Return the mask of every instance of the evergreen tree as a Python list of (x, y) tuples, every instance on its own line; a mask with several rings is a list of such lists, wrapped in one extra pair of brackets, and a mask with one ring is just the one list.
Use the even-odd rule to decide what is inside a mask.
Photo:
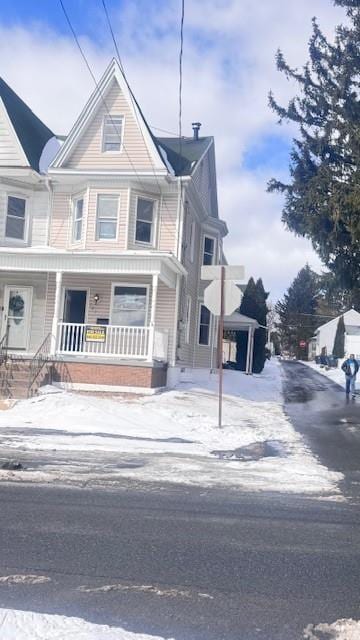
[(334, 355), (338, 358), (344, 358), (345, 352), (345, 328), (344, 319), (341, 315), (338, 321), (336, 333), (334, 341), (333, 351), (333, 355)]
[[(293, 282), (285, 294), (283, 299), (276, 304), (275, 308), (279, 316), (278, 328), (280, 333), (282, 348), (288, 351), (293, 355), (300, 359), (306, 359), (307, 355), (307, 345), (309, 340), (314, 334), (315, 329), (322, 323), (320, 319), (316, 317), (319, 291), (319, 278), (307, 265), (299, 271)], [(306, 341), (306, 347), (300, 347), (301, 341)]]
[(354, 291), (359, 298), (360, 260), (360, 102), (359, 97), (360, 79), (360, 0), (335, 0), (335, 4), (346, 7), (349, 23), (337, 27), (335, 41), (330, 43), (321, 31), (315, 19), (309, 46), (309, 60), (302, 70), (293, 69), (287, 64), (281, 50), (277, 54), (277, 67), (287, 78), (297, 82), (300, 94), (291, 99), (287, 107), (280, 106), (270, 92), (269, 104), (281, 121), (292, 121), (299, 126), (299, 135), (293, 142), (290, 163), (290, 180), (287, 184), (277, 180), (270, 181), (268, 189), (285, 193), (283, 220), (287, 227), (298, 235), (309, 238), (320, 257), (336, 276), (341, 289)]
[[(264, 289), (261, 278), (255, 283), (254, 279), (250, 278), (244, 293), (240, 308), (240, 313), (249, 317), (256, 319), (261, 325), (266, 326), (266, 317), (268, 310), (266, 304), (267, 294)], [(254, 340), (254, 346), (253, 373), (260, 373), (264, 367), (265, 359), (266, 333), (266, 329), (260, 328), (255, 331)], [(236, 344), (237, 348), (236, 359), (239, 369), (245, 371), (246, 367), (246, 360), (248, 341), (248, 333), (240, 330), (237, 334)]]

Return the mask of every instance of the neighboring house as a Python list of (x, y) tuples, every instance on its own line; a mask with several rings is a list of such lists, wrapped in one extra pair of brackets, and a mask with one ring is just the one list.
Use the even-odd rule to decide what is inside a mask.
[[(320, 354), (329, 355), (333, 353), (334, 342), (339, 319), (341, 316), (339, 316), (319, 327), (316, 331), (314, 336), (309, 343), (309, 359), (313, 359)], [(357, 358), (360, 358), (360, 313), (352, 309), (340, 315), (344, 318), (345, 330), (345, 357), (351, 353), (355, 354)]]
[(203, 303), (204, 282), (200, 280), (201, 265), (221, 263), (223, 256), (223, 239), (228, 229), (218, 215), (214, 141), (212, 137), (199, 137), (196, 123), (193, 138), (158, 138), (153, 135), (115, 60), (113, 60), (49, 167), (45, 161), (57, 143), (53, 134), (2, 80), (0, 86), (0, 272), (1, 337), (6, 338), (9, 353), (31, 359), (39, 348), (41, 355), (49, 351), (59, 383), (85, 388), (161, 387), (171, 385), (190, 370), (216, 366), (216, 322)]

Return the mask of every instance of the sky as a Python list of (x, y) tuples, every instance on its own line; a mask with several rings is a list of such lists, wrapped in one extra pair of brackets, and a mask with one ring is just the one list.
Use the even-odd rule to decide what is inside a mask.
[[(287, 179), (292, 135), (296, 133), (292, 125), (278, 125), (276, 115), (268, 108), (268, 93), (271, 88), (279, 102), (285, 104), (297, 89), (276, 70), (275, 53), (280, 46), (291, 66), (301, 67), (307, 59), (307, 45), (311, 32), (311, 20), (315, 15), (326, 35), (332, 37), (335, 25), (344, 20), (344, 12), (327, 0), (185, 0), (183, 79), (183, 134), (192, 135), (191, 122), (202, 122), (201, 134), (215, 136), (220, 217), (228, 223), (229, 234), (225, 242), (225, 251), (229, 264), (245, 264), (246, 276), (262, 277), (272, 302), (281, 297), (301, 267), (307, 262), (318, 272), (322, 267), (308, 240), (296, 237), (285, 229), (281, 221), (282, 196), (265, 192), (270, 177)], [(70, 33), (58, 0), (1, 0), (0, 25), (0, 74), (50, 128), (57, 134), (67, 134), (94, 88), (93, 82)], [(178, 67), (181, 0), (106, 0), (128, 80), (150, 125), (174, 133), (178, 132)], [(111, 58), (115, 55), (101, 0), (62, 0), (96, 77), (100, 78)], [(154, 128), (156, 136), (163, 133)]]

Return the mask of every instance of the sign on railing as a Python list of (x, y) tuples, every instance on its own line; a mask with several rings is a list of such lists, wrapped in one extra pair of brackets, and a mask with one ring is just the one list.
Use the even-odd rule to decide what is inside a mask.
[(106, 326), (100, 326), (96, 325), (92, 326), (87, 325), (85, 329), (85, 342), (100, 343), (104, 343), (106, 339)]

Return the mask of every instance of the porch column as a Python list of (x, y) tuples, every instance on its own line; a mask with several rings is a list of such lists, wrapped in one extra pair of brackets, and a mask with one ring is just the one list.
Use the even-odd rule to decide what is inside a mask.
[(251, 371), (251, 363), (252, 357), (251, 359), (252, 343), (252, 329), (251, 325), (249, 325), (248, 332), (247, 350), (246, 361), (246, 368), (245, 373), (250, 375)]
[(157, 300), (158, 284), (159, 278), (157, 273), (152, 276), (152, 298), (151, 302), (150, 323), (149, 333), (148, 354), (147, 360), (150, 362), (153, 360), (154, 351), (155, 333), (156, 306)]
[(50, 355), (55, 355), (56, 351), (58, 331), (58, 325), (60, 317), (61, 294), (62, 282), (62, 275), (63, 275), (61, 271), (56, 271), (56, 287), (55, 294), (54, 311), (52, 323), (51, 338)]

